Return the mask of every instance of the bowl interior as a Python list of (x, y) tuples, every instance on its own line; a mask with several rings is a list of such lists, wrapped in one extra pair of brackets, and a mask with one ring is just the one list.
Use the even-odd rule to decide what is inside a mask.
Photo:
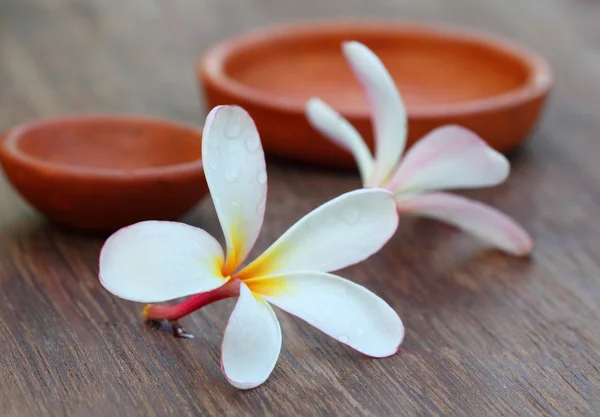
[(69, 167), (121, 171), (158, 168), (196, 161), (201, 158), (201, 135), (192, 129), (181, 127), (164, 122), (150, 120), (109, 118), (98, 117), (44, 122), (24, 128), (14, 146), (20, 152), (47, 164)]
[(277, 36), (266, 42), (251, 42), (239, 48), (226, 59), (223, 69), (226, 75), (241, 84), (272, 99), (285, 99), (287, 103), (303, 105), (310, 96), (319, 96), (339, 111), (354, 112), (367, 110), (367, 103), (359, 86), (341, 52), (341, 41), (356, 40), (368, 45), (382, 60), (398, 85), (408, 108), (444, 106), (484, 99), (510, 92), (526, 83), (530, 75), (530, 70), (525, 63), (513, 55), (501, 49), (491, 48), (484, 42), (462, 36), (451, 36), (436, 32), (403, 30), (389, 31), (363, 31), (359, 29), (326, 33), (314, 32)]

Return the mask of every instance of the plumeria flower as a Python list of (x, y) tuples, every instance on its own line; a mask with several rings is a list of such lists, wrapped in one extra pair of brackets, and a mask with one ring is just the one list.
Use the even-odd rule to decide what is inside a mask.
[(533, 250), (533, 242), (527, 232), (512, 219), (494, 208), (466, 198), (439, 191), (450, 189), (481, 188), (500, 184), (508, 177), (510, 165), (507, 159), (470, 130), (454, 125), (443, 126), (432, 131), (419, 141), (402, 158), (407, 136), (407, 117), (404, 104), (391, 76), (377, 56), (363, 44), (354, 41), (342, 43), (342, 50), (353, 72), (359, 81), (371, 107), (375, 141), (375, 157), (371, 152), (356, 129), (338, 113), (319, 98), (311, 98), (306, 105), (307, 118), (314, 128), (335, 143), (351, 152), (356, 160), (364, 187), (382, 187), (394, 193), (399, 213), (424, 216), (451, 224), (510, 254), (527, 255)]
[(350, 281), (328, 273), (362, 261), (379, 250), (396, 230), (398, 218), (392, 193), (381, 189), (360, 189), (331, 200), (302, 218), (255, 260), (242, 267), (261, 230), (265, 208), (267, 180), (264, 155), (258, 133), (251, 118), (243, 109), (233, 106), (218, 106), (209, 113), (204, 130), (202, 150), (206, 178), (226, 242), (226, 255), (217, 241), (204, 230), (178, 222), (146, 221), (119, 230), (107, 240), (101, 251), (99, 273), (102, 285), (116, 296), (137, 302), (154, 303), (190, 296), (179, 304), (170, 306), (150, 304), (143, 309), (147, 320), (176, 320), (212, 302), (237, 295), (238, 299), (227, 325), (222, 343), (221, 366), (228, 381), (237, 388), (245, 389), (256, 387), (266, 380), (276, 364), (282, 344), (280, 325), (270, 304), (297, 316), (337, 340), (371, 357), (386, 357), (396, 353), (403, 339), (404, 327), (399, 317), (387, 303), (365, 288)]

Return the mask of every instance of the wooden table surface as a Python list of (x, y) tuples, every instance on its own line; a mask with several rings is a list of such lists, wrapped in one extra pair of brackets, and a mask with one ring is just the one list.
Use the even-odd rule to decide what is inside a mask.
[[(0, 180), (0, 416), (298, 415), (600, 415), (600, 86), (600, 2), (545, 0), (332, 0), (239, 0), (1, 0), (0, 5), (0, 130), (36, 117), (70, 113), (116, 112), (158, 115), (202, 126), (207, 109), (199, 102), (193, 64), (202, 51), (225, 36), (268, 24), (296, 19), (357, 16), (411, 18), (466, 25), (499, 33), (536, 49), (551, 60), (558, 82), (538, 130), (513, 160), (513, 172), (507, 183), (498, 188), (468, 193), (513, 215), (533, 234), (538, 244), (532, 259), (518, 259), (482, 249), (472, 238), (433, 221), (404, 219), (396, 235), (379, 254), (342, 274), (381, 295), (400, 313), (408, 332), (400, 353), (385, 360), (369, 360), (288, 315), (278, 312), (284, 333), (283, 353), (269, 381), (255, 390), (241, 392), (228, 385), (218, 365), (221, 338), (233, 300), (222, 301), (182, 321), (197, 337), (192, 341), (171, 338), (170, 334), (148, 330), (141, 321), (141, 305), (116, 298), (102, 288), (97, 280), (97, 258), (103, 239), (56, 229), (21, 200), (4, 179)], [(269, 197), (264, 230), (255, 249), (261, 251), (299, 217), (328, 199), (360, 186), (357, 174), (326, 171), (274, 161), (269, 166)], [(183, 220), (221, 236), (215, 213), (208, 197)]]

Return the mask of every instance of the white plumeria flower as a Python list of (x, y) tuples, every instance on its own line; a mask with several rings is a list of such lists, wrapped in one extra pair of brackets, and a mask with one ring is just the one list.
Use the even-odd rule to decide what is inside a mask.
[(351, 152), (356, 160), (364, 187), (381, 187), (393, 191), (399, 213), (419, 215), (436, 219), (453, 225), (510, 254), (519, 255), (529, 254), (533, 248), (533, 241), (527, 232), (512, 219), (494, 208), (460, 196), (442, 192), (438, 190), (478, 188), (501, 184), (509, 175), (510, 165), (507, 159), (470, 130), (452, 125), (437, 128), (416, 143), (402, 158), (407, 136), (407, 117), (404, 104), (391, 76), (377, 56), (363, 44), (354, 41), (343, 43), (342, 50), (353, 72), (359, 81), (371, 106), (376, 151), (374, 158), (359, 132), (343, 117), (320, 99), (314, 97), (308, 101), (306, 107), (307, 118), (313, 127), (335, 143)]
[(209, 113), (204, 130), (202, 150), (206, 178), (226, 241), (226, 257), (218, 242), (204, 230), (176, 222), (146, 221), (121, 229), (107, 240), (101, 252), (99, 272), (101, 283), (111, 293), (128, 300), (151, 303), (191, 296), (176, 306), (149, 305), (143, 310), (146, 318), (152, 320), (175, 320), (211, 302), (228, 297), (239, 296), (226, 328), (222, 344), (221, 365), (226, 378), (234, 386), (243, 389), (253, 388), (264, 382), (273, 370), (281, 350), (281, 330), (271, 304), (299, 317), (339, 341), (371, 357), (386, 357), (396, 353), (404, 337), (404, 327), (397, 313), (383, 300), (365, 288), (340, 277), (327, 273), (362, 261), (379, 250), (396, 230), (398, 218), (392, 193), (379, 189), (362, 189), (345, 194), (319, 207), (297, 222), (261, 255), (245, 267), (241, 266), (255, 242), (262, 225), (266, 199), (267, 181), (264, 156), (258, 133), (251, 118), (243, 109), (233, 106), (218, 106)]

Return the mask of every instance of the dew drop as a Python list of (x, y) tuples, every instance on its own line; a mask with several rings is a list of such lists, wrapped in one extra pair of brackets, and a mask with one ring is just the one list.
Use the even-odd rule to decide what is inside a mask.
[(350, 208), (345, 209), (342, 214), (343, 219), (349, 224), (353, 225), (356, 224), (359, 218), (360, 214), (358, 210), (358, 209), (350, 207)]
[(259, 147), (260, 143), (260, 141), (259, 137), (255, 135), (252, 135), (247, 138), (246, 142), (246, 146), (249, 151), (252, 152), (256, 151)]
[(240, 135), (241, 131), (241, 119), (238, 117), (236, 120), (226, 124), (224, 130), (225, 136), (231, 139), (235, 139), (236, 138)]
[(349, 337), (344, 334), (340, 334), (342, 335), (338, 335), (338, 340), (342, 343), (348, 343), (349, 341)]
[(232, 206), (237, 208), (241, 206), (241, 205), (240, 201), (236, 200), (232, 200), (231, 204)]
[(235, 182), (238, 178), (239, 175), (237, 169), (233, 168), (227, 168), (225, 171), (225, 176), (227, 180), (231, 182)]
[(266, 207), (264, 199), (257, 205), (257, 212), (260, 216), (261, 215), (264, 213)]
[(258, 175), (257, 179), (260, 184), (265, 184), (267, 180), (267, 175), (266, 171), (261, 171)]

